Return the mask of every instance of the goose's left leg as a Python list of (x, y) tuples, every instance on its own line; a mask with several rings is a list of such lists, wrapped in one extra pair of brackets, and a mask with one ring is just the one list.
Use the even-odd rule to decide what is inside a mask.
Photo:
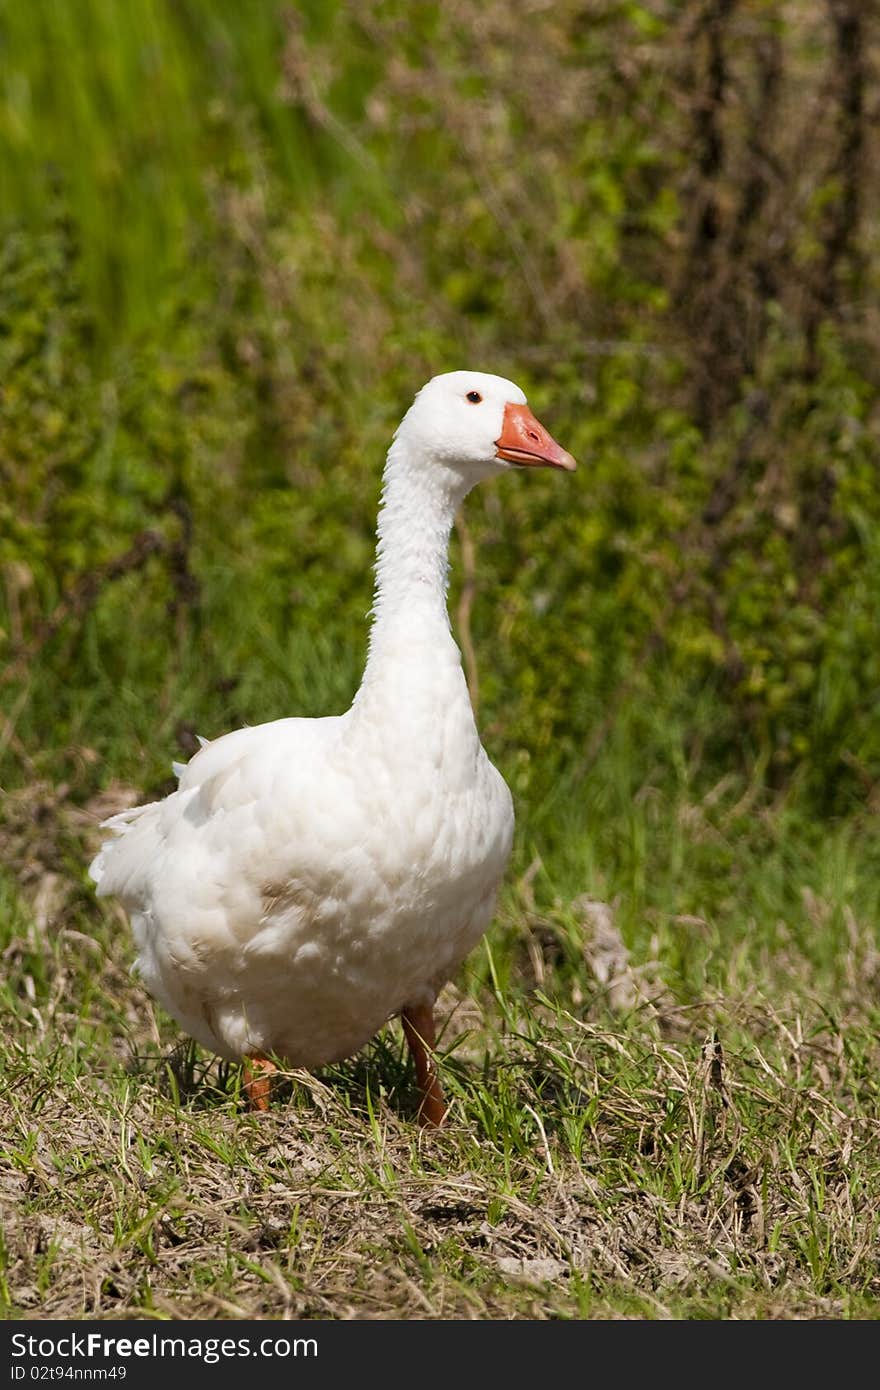
[(244, 1060), (244, 1089), (249, 1109), (256, 1111), (268, 1111), (272, 1086), (272, 1076), (278, 1069), (274, 1062), (260, 1053), (248, 1055)]
[(446, 1114), (446, 1105), (433, 1054), (435, 1043), (435, 1027), (433, 1007), (429, 1005), (419, 1005), (405, 1008), (401, 1016), (404, 1033), (415, 1064), (418, 1087), (422, 1097), (419, 1108), (419, 1121), (424, 1126), (440, 1127)]

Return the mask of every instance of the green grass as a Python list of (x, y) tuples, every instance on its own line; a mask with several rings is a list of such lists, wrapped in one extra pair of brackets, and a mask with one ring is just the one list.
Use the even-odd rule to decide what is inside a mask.
[(333, 142), (317, 151), (296, 111), (279, 99), (278, 52), (284, 40), (286, 6), (277, 2), (244, 5), (193, 0), (172, 7), (160, 0), (134, 0), (121, 6), (101, 0), (90, 0), (78, 7), (42, 3), (26, 11), (13, 3), (0, 6), (0, 35), (7, 58), (0, 107), (0, 141), (4, 150), (0, 179), (3, 206), (39, 221), (46, 201), (45, 169), (65, 191), (83, 244), (86, 273), (92, 297), (101, 304), (105, 332), (154, 330), (156, 304), (178, 277), (199, 273), (186, 250), (192, 220), (205, 217), (213, 191), (207, 169), (234, 173), (261, 149), (271, 149), (291, 200), (302, 201), (315, 192), (320, 168), (333, 164)]

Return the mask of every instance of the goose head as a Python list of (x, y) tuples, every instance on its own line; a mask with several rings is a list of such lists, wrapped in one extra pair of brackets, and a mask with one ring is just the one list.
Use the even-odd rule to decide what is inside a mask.
[(429, 461), (449, 467), (471, 485), (497, 472), (517, 468), (546, 467), (572, 471), (577, 467), (573, 456), (561, 447), (530, 411), (524, 393), (515, 383), (489, 373), (456, 371), (434, 377), (420, 390), (397, 430), (397, 439)]

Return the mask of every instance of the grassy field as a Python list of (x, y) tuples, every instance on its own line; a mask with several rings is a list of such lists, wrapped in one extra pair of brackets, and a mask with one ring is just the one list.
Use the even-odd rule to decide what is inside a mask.
[[(2, 858), (21, 886), (5, 898), (2, 1187), (4, 1226), (0, 1290), (8, 1316), (201, 1317), (874, 1317), (880, 1308), (876, 1258), (880, 1201), (877, 1131), (877, 872), (858, 826), (819, 835), (787, 820), (784, 807), (756, 810), (722, 786), (701, 802), (670, 800), (646, 784), (624, 814), (606, 805), (595, 828), (590, 871), (566, 865), (564, 837), (546, 865), (521, 852), (487, 943), (441, 999), (443, 1075), (454, 1104), (446, 1131), (419, 1132), (402, 1040), (393, 1026), (361, 1057), (316, 1077), (296, 1073), (268, 1116), (243, 1112), (240, 1073), (186, 1047), (129, 975), (131, 944), (121, 915), (94, 907), (83, 875), (100, 816), (136, 795), (122, 784), (79, 806), (65, 788), (41, 783), (6, 798)], [(613, 778), (620, 753), (595, 775)]]
[[(880, 1312), (880, 645), (880, 392), (875, 130), (864, 95), (880, 46), (872, 7), (690, 3), (566, 0), (547, 8), (461, 0), (418, 8), (391, 0), (244, 6), (229, 0), (0, 4), (0, 661), (0, 1310), (18, 1318), (876, 1318)], [(243, 1109), (240, 1072), (192, 1049), (130, 974), (134, 948), (122, 913), (95, 898), (85, 871), (108, 813), (171, 790), (170, 762), (228, 729), (285, 715), (343, 711), (363, 668), (380, 463), (396, 420), (428, 375), (467, 364), (511, 375), (581, 467), (575, 478), (504, 478), (470, 498), (454, 539), (451, 609), (477, 699), (483, 742), (515, 794), (517, 842), (494, 926), (439, 1002), (449, 1126), (429, 1135), (415, 1124), (413, 1079), (396, 1023), (361, 1056), (317, 1076), (290, 1074), (268, 1115)]]

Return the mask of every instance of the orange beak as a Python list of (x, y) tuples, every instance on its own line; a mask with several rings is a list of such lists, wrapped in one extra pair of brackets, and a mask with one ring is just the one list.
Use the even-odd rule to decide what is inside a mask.
[(557, 443), (526, 406), (508, 402), (505, 407), (501, 436), (496, 442), (496, 457), (521, 466), (552, 467), (574, 472), (576, 465), (575, 459)]

